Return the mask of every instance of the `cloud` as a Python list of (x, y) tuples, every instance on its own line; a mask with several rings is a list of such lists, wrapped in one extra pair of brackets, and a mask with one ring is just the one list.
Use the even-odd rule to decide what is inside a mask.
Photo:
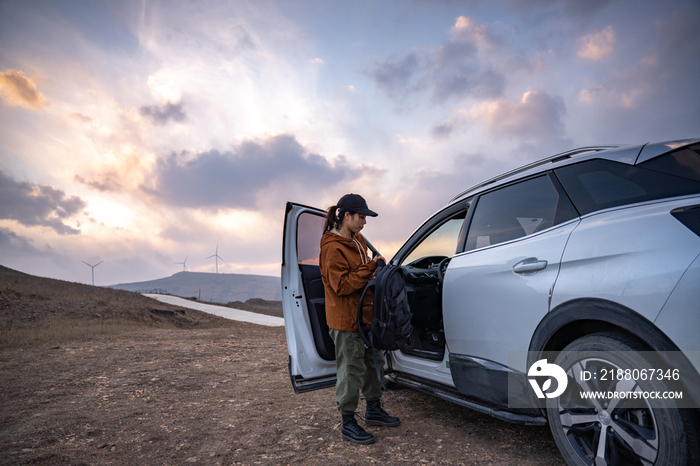
[(559, 0), (504, 0), (504, 3), (508, 5), (514, 10), (523, 13), (532, 13), (533, 11), (542, 10), (545, 14), (556, 16), (560, 21), (563, 16), (580, 17), (588, 17), (615, 2), (617, 0), (595, 0), (581, 1)]
[[(444, 206), (447, 201), (457, 194), (487, 177), (492, 171), (490, 165), (500, 166), (498, 160), (490, 160), (481, 153), (459, 153), (450, 157), (447, 166), (443, 168), (435, 168), (419, 167), (405, 176), (402, 182), (402, 188), (393, 194), (394, 198), (390, 204), (383, 208), (379, 207), (380, 221), (384, 225), (383, 229), (394, 241), (410, 234), (417, 226), (438, 209)], [(407, 211), (406, 206), (412, 206)]]
[[(415, 188), (416, 192), (423, 193), (435, 191), (436, 187), (440, 187), (440, 195), (453, 196), (458, 193), (469, 187), (469, 183), (475, 183), (479, 181), (472, 173), (483, 167), (487, 162), (487, 157), (478, 153), (460, 153), (452, 157), (452, 165), (447, 169), (431, 169), (421, 168), (412, 175), (412, 179), (415, 184)], [(469, 178), (474, 178), (474, 180), (469, 180)]]
[(640, 99), (645, 95), (645, 89), (639, 88), (630, 88), (629, 86), (624, 90), (614, 90), (602, 85), (597, 85), (590, 88), (584, 89), (579, 92), (578, 99), (581, 104), (587, 105), (601, 101), (606, 103), (615, 105), (619, 107), (629, 109), (638, 107)]
[(607, 89), (602, 85), (595, 85), (595, 86), (581, 90), (578, 95), (578, 99), (581, 104), (587, 105), (592, 103), (599, 98), (607, 94)]
[(460, 16), (457, 19), (451, 33), (453, 37), (453, 40), (459, 40), (472, 43), (483, 48), (484, 47), (489, 45), (495, 41), (487, 26), (480, 24), (470, 17)]
[(451, 32), (452, 38), (438, 49), (436, 53), (435, 67), (433, 71), (433, 99), (439, 103), (455, 97), (463, 97), (469, 95), (481, 98), (495, 98), (502, 94), (505, 84), (505, 80), (502, 74), (495, 69), (482, 54), (499, 43), (490, 32), (486, 25), (480, 24), (471, 18), (460, 16), (457, 20)]
[(41, 252), (31, 244), (32, 240), (28, 238), (18, 235), (9, 229), (0, 227), (0, 251), (3, 251), (3, 256), (7, 256), (9, 254), (17, 255), (24, 254), (38, 254)]
[(182, 102), (175, 104), (168, 102), (167, 104), (159, 106), (142, 106), (139, 111), (142, 116), (149, 118), (157, 125), (164, 125), (171, 121), (180, 123), (186, 120), (186, 115), (182, 109)]
[(104, 174), (101, 181), (90, 181), (81, 176), (76, 174), (74, 177), (74, 181), (93, 188), (101, 192), (116, 192), (121, 191), (122, 187), (121, 183), (119, 181), (119, 175), (115, 172), (111, 171)]
[(431, 128), (430, 132), (434, 139), (447, 139), (452, 133), (455, 129), (456, 125), (454, 120), (447, 118), (444, 122), (440, 123), (435, 123)]
[(182, 91), (179, 84), (179, 76), (175, 76), (166, 70), (161, 69), (148, 77), (147, 84), (154, 96), (165, 101), (179, 101), (182, 97)]
[(680, 8), (675, 9), (668, 18), (655, 20), (655, 25), (659, 33), (660, 41), (665, 53), (669, 53), (684, 54), (689, 52), (692, 54), (697, 54), (697, 47), (700, 40), (700, 31), (697, 26), (700, 19), (700, 6), (696, 3), (691, 3)]
[(577, 102), (582, 107), (576, 109), (578, 115), (586, 115), (593, 120), (584, 126), (590, 137), (596, 140), (631, 141), (680, 139), (696, 133), (700, 119), (700, 104), (697, 99), (688, 97), (697, 95), (697, 80), (691, 77), (700, 75), (700, 62), (697, 58), (700, 47), (700, 29), (696, 28), (700, 20), (700, 2), (684, 2), (681, 7), (678, 3), (669, 2), (660, 10), (654, 9), (654, 14), (648, 20), (650, 27), (641, 27), (635, 24), (615, 25), (616, 40), (615, 47), (626, 52), (617, 54), (614, 61), (590, 74), (581, 82)]
[(11, 219), (28, 226), (34, 226), (38, 225), (52, 227), (58, 234), (79, 234), (81, 231), (62, 223), (67, 219), (84, 209), (87, 204), (77, 196), (67, 197), (63, 191), (47, 185), (36, 185), (25, 182), (18, 182), (7, 176), (0, 169), (0, 197), (2, 201), (0, 205), (0, 219)]
[(386, 92), (390, 97), (400, 100), (406, 95), (422, 88), (423, 84), (420, 72), (422, 65), (421, 60), (416, 52), (411, 52), (401, 59), (389, 58), (383, 61), (374, 63), (366, 73), (382, 91)]
[(259, 141), (248, 140), (241, 143), (233, 151), (221, 152), (214, 150), (197, 154), (193, 157), (188, 152), (158, 159), (155, 165), (152, 184), (143, 185), (141, 189), (168, 204), (194, 208), (221, 209), (254, 209), (274, 198), (273, 204), (289, 199), (276, 199), (277, 195), (289, 197), (300, 191), (317, 193), (329, 187), (370, 174), (377, 175), (382, 171), (374, 167), (352, 164), (341, 155), (332, 163), (322, 156), (310, 152), (289, 135), (278, 135)]
[(233, 50), (234, 53), (243, 53), (241, 52), (256, 50), (258, 46), (253, 38), (249, 33), (244, 27), (239, 25), (235, 29), (237, 30), (233, 33), (235, 34)]
[(93, 123), (94, 119), (90, 117), (79, 113), (72, 113), (68, 115), (68, 119), (84, 124), (89, 124)]
[(46, 103), (44, 98), (37, 88), (35, 83), (21, 72), (14, 70), (8, 70), (4, 72), (0, 72), (0, 96), (9, 106), (19, 106), (35, 110), (42, 108)]
[(476, 57), (470, 55), (468, 49), (452, 43), (443, 46), (438, 54), (438, 59), (433, 78), (433, 92), (432, 96), (434, 101), (441, 103), (453, 98), (460, 98), (468, 96), (473, 96), (479, 98), (492, 98), (500, 96), (503, 92), (505, 85), (505, 79), (503, 75), (492, 67), (483, 65)]
[[(700, 65), (696, 58), (700, 42), (700, 30), (696, 27), (700, 20), (700, 4), (688, 4), (672, 10), (654, 20), (656, 41), (646, 46), (635, 43), (638, 50), (631, 63), (616, 60), (616, 66), (610, 69), (609, 77), (597, 79), (578, 92), (578, 102), (593, 109), (605, 123), (600, 129), (606, 132), (639, 132), (643, 138), (649, 138), (648, 133), (657, 134), (661, 131), (669, 133), (668, 128), (673, 128), (673, 133), (667, 135), (659, 134), (657, 138), (674, 138), (695, 132), (700, 111), (697, 99), (688, 99), (688, 95), (696, 95), (696, 81), (687, 77), (700, 74)], [(644, 108), (654, 108), (654, 112), (637, 112)], [(634, 128), (627, 127), (630, 120), (636, 121)], [(665, 125), (659, 125), (658, 121), (664, 121)], [(620, 34), (621, 41), (627, 38)]]
[(584, 36), (579, 39), (579, 45), (578, 56), (584, 58), (596, 61), (600, 60), (611, 55), (613, 51), (613, 47), (616, 41), (616, 36), (612, 25), (609, 25), (601, 32)]
[(552, 96), (542, 91), (529, 91), (524, 93), (520, 101), (510, 101), (505, 99), (477, 104), (471, 109), (470, 114), (472, 121), (484, 121), (494, 136), (525, 139), (544, 138), (563, 135), (564, 131), (564, 118), (566, 114), (566, 107), (561, 97)]
[(391, 58), (376, 62), (364, 73), (374, 81), (375, 85), (396, 101), (403, 102), (411, 93), (428, 89), (433, 102), (442, 103), (451, 99), (471, 96), (479, 98), (496, 98), (503, 94), (506, 79), (495, 64), (503, 54), (494, 51), (503, 45), (491, 31), (487, 25), (481, 24), (469, 17), (461, 16), (456, 19), (448, 40), (438, 47), (416, 48), (401, 59)]
[[(493, 137), (498, 138), (517, 139), (521, 141), (555, 141), (560, 140), (564, 137), (565, 129), (564, 119), (567, 113), (564, 101), (560, 96), (552, 96), (543, 91), (526, 91), (518, 102), (507, 99), (488, 100), (482, 101), (472, 106), (469, 110), (459, 109), (454, 112), (451, 117), (439, 122), (434, 123), (430, 129), (431, 135), (435, 140), (442, 140), (450, 138), (457, 132), (462, 132), (479, 123), (484, 123)], [(595, 88), (579, 94), (579, 100), (583, 103), (588, 100), (592, 100), (604, 90)]]
[[(143, 196), (139, 186), (150, 176), (151, 168), (155, 162), (156, 156), (143, 148), (133, 144), (123, 143), (116, 147), (113, 143), (114, 139), (109, 133), (105, 138), (106, 142), (89, 140), (94, 145), (90, 148), (93, 153), (102, 155), (78, 164), (74, 164), (69, 170), (73, 173), (73, 182), (81, 184), (103, 193), (134, 193), (138, 196)], [(114, 132), (122, 137), (129, 133), (129, 126), (117, 128)]]

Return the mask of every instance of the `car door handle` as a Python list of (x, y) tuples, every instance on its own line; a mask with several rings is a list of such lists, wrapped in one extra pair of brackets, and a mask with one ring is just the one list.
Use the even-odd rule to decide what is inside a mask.
[(543, 260), (539, 260), (536, 258), (529, 258), (520, 262), (513, 266), (513, 272), (520, 274), (534, 273), (542, 270), (546, 268), (549, 262)]

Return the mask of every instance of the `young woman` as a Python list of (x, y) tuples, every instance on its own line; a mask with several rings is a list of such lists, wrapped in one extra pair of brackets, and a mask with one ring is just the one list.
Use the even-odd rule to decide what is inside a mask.
[[(347, 194), (328, 210), (325, 228), (321, 241), (320, 266), (325, 292), (326, 316), (330, 334), (334, 342), (337, 372), (336, 392), (338, 408), (342, 417), (341, 435), (343, 439), (360, 444), (374, 443), (374, 436), (358, 425), (355, 416), (361, 390), (367, 402), (365, 425), (398, 426), (401, 420), (387, 414), (382, 408), (380, 400), (382, 392), (376, 374), (371, 350), (366, 350), (358, 332), (357, 312), (362, 291), (377, 269), (377, 260), (385, 258), (378, 256), (371, 260), (364, 237), (360, 233), (366, 223), (366, 216), (375, 217), (379, 215), (369, 209), (365, 200), (358, 194)], [(363, 323), (367, 329), (371, 327), (373, 315), (373, 296), (368, 293), (363, 304)], [(380, 368), (384, 365), (383, 352), (376, 351)]]

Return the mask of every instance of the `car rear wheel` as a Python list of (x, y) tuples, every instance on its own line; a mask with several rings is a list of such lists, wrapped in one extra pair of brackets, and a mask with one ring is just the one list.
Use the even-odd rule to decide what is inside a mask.
[[(672, 388), (662, 380), (620, 380), (602, 375), (617, 374), (620, 369), (655, 367), (644, 347), (631, 338), (615, 333), (598, 333), (579, 338), (564, 348), (555, 361), (568, 375), (567, 390), (560, 397), (547, 399), (547, 416), (556, 444), (569, 465), (684, 465), (697, 464), (699, 455), (697, 425), (690, 410), (677, 408), (673, 400), (630, 399), (622, 397), (608, 400), (586, 398), (582, 393), (607, 392), (646, 392), (667, 391)], [(589, 380), (582, 380), (581, 371), (585, 371)]]

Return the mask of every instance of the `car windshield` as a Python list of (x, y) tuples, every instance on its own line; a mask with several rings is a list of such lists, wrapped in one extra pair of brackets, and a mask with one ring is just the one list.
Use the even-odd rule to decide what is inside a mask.
[(431, 256), (438, 256), (451, 257), (455, 254), (459, 235), (466, 213), (462, 212), (457, 216), (450, 219), (439, 227), (419, 244), (402, 262), (402, 265), (409, 264), (421, 258)]

